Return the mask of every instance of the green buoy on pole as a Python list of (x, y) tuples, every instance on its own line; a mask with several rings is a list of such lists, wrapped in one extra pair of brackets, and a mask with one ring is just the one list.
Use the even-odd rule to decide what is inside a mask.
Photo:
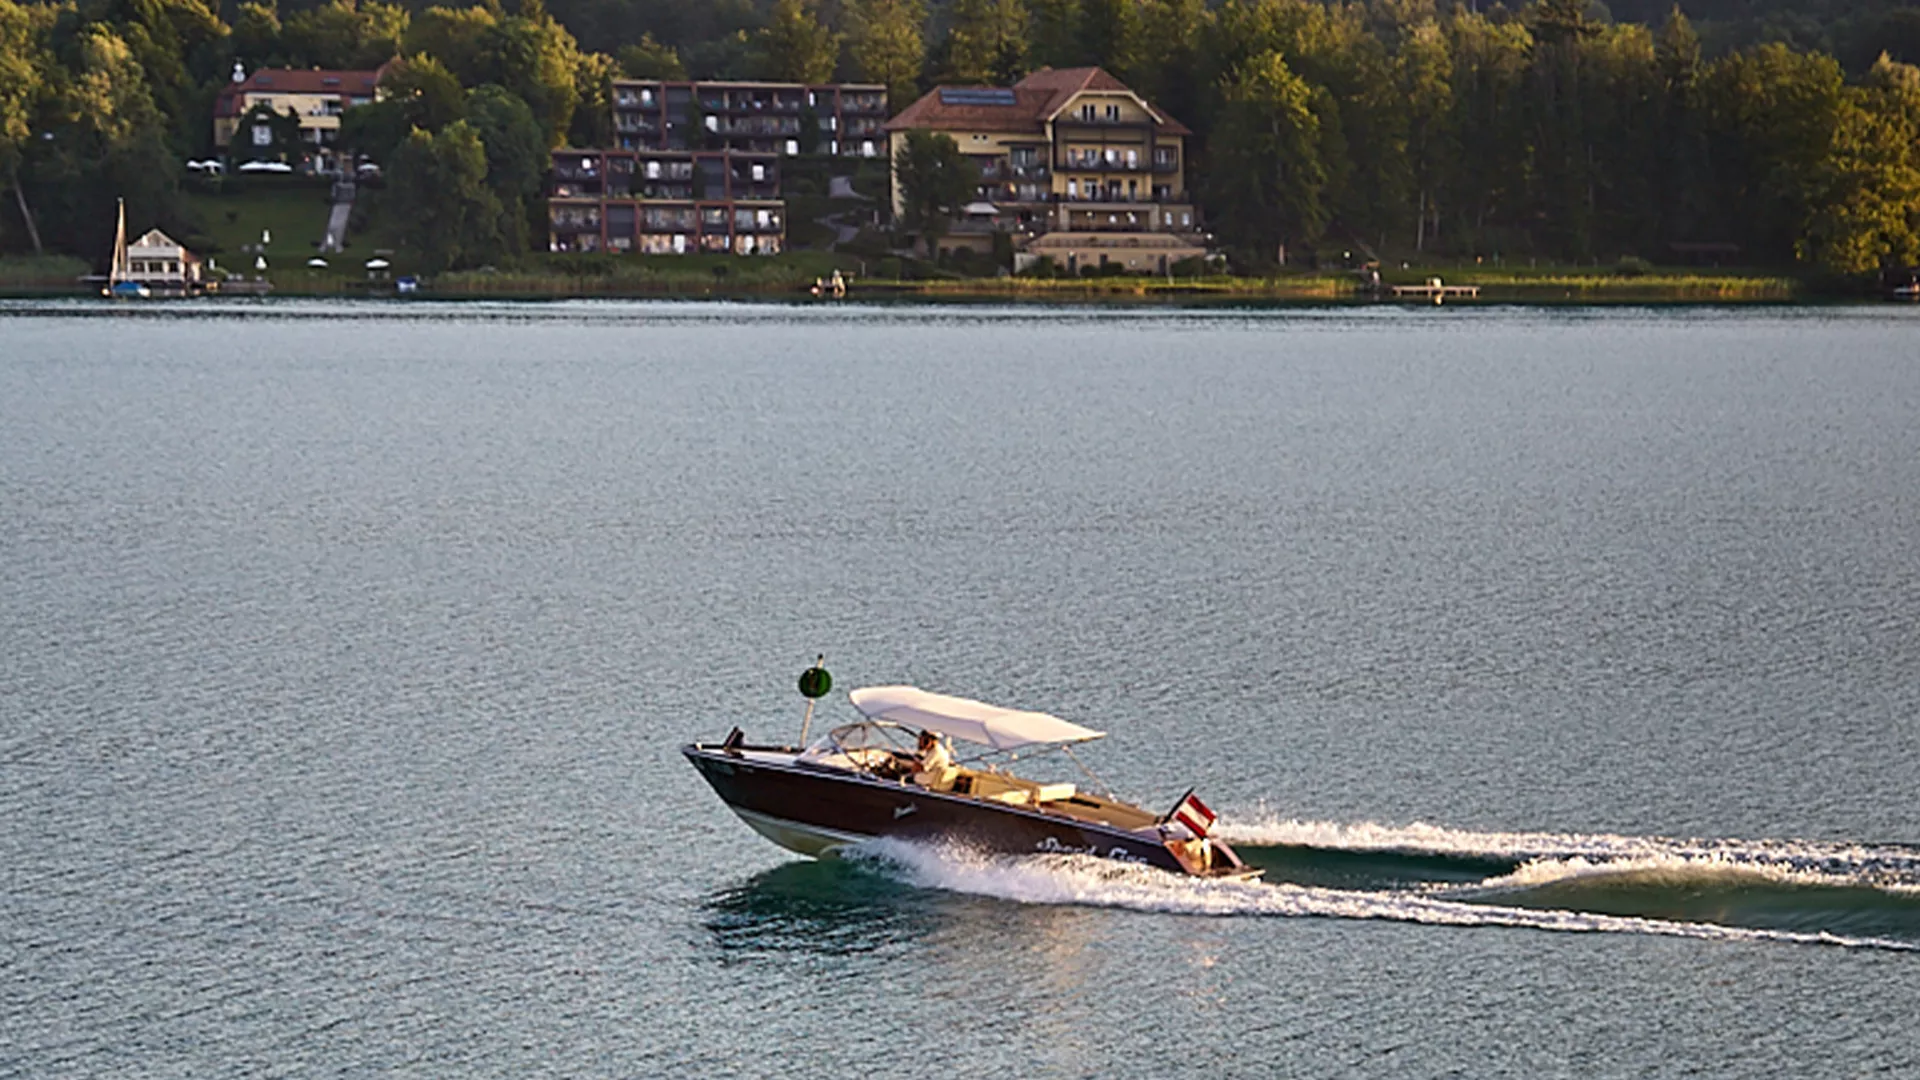
[(824, 653), (817, 657), (815, 665), (802, 672), (798, 680), (798, 691), (808, 700), (798, 747), (803, 750), (807, 744), (807, 736), (816, 700), (830, 692), (832, 685), (831, 675), (824, 667)]
[[(815, 666), (809, 668), (802, 672), (798, 680), (798, 690), (807, 699), (816, 699), (824, 696), (831, 690), (832, 680), (829, 672), (817, 662)], [(818, 660), (824, 661), (823, 654)]]

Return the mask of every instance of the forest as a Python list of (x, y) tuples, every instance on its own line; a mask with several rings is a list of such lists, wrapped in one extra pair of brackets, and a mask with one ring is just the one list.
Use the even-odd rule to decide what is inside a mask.
[(384, 102), (348, 112), (341, 140), (389, 168), (389, 201), (435, 268), (479, 265), (538, 247), (546, 151), (607, 142), (609, 82), (613, 77), (876, 81), (889, 86), (895, 111), (937, 83), (1006, 83), (1039, 66), (1102, 65), (1195, 131), (1189, 157), (1209, 229), (1243, 269), (1269, 270), (1287, 253), (1357, 250), (1376, 257), (1675, 263), (1708, 259), (1842, 276), (1920, 262), (1920, 68), (1920, 7), (1894, 2), (1750, 0), (1533, 0), (1513, 5), (1422, 0), (488, 0), (466, 7), (359, 0), (209, 5), (205, 0), (0, 1), (0, 252), (102, 253), (115, 197), (125, 197), (130, 217), (193, 233), (182, 162), (211, 153), (211, 103), (235, 65), (372, 68), (395, 58)]

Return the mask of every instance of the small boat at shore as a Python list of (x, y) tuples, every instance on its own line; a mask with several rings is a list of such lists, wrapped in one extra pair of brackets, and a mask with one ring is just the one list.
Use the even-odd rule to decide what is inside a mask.
[[(1216, 817), (1191, 791), (1163, 816), (1074, 783), (1045, 783), (1014, 776), (1005, 766), (1016, 756), (1056, 750), (1104, 737), (1102, 733), (1047, 714), (1006, 708), (902, 685), (855, 689), (848, 697), (862, 719), (833, 728), (805, 746), (752, 744), (737, 726), (722, 742), (689, 744), (681, 751), (721, 798), (747, 825), (782, 847), (816, 858), (876, 837), (952, 842), (1005, 854), (1063, 853), (1086, 854), (1207, 878), (1250, 878), (1258, 875), (1223, 841), (1208, 835)], [(965, 744), (972, 756), (955, 758), (952, 742)]]

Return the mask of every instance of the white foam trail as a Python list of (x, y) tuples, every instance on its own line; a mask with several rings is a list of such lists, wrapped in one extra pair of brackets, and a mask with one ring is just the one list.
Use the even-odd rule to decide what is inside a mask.
[(1284, 819), (1274, 816), (1244, 821), (1223, 819), (1215, 831), (1234, 845), (1311, 847), (1328, 850), (1441, 855), (1512, 860), (1519, 862), (1584, 859), (1591, 863), (1681, 859), (1712, 866), (1770, 867), (1830, 877), (1845, 884), (1869, 884), (1882, 888), (1920, 885), (1920, 849), (1811, 842), (1679, 839), (1598, 834), (1566, 834), (1535, 832), (1478, 832), (1420, 823), (1394, 826), (1371, 822), (1345, 823)]
[(1454, 887), (1444, 890), (1457, 896), (1461, 891), (1496, 892), (1556, 885), (1578, 880), (1607, 881), (1630, 881), (1640, 884), (1681, 888), (1711, 883), (1732, 886), (1764, 884), (1803, 887), (1846, 888), (1869, 888), (1898, 895), (1920, 896), (1920, 886), (1865, 881), (1855, 876), (1834, 874), (1768, 862), (1748, 862), (1722, 855), (1703, 857), (1665, 854), (1610, 860), (1593, 860), (1582, 856), (1536, 859), (1524, 864), (1510, 874), (1486, 880), (1475, 885)]
[(1920, 944), (1828, 934), (1739, 928), (1577, 912), (1504, 907), (1455, 901), (1409, 892), (1363, 892), (1288, 885), (1186, 878), (1164, 871), (1085, 856), (993, 856), (947, 845), (928, 846), (881, 838), (846, 854), (890, 863), (912, 885), (1029, 904), (1098, 906), (1157, 913), (1215, 916), (1314, 917), (1386, 920), (1434, 925), (1515, 927), (1568, 932), (1636, 933), (1710, 940), (1785, 942), (1920, 951)]

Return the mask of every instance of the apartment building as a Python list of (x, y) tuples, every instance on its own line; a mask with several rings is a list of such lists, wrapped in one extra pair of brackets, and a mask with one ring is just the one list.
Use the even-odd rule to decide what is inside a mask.
[(549, 195), (549, 250), (556, 252), (637, 252), (646, 254), (727, 253), (740, 255), (775, 254), (784, 248), (786, 207), (780, 196), (779, 155), (731, 151), (611, 150), (557, 150), (553, 153)]
[[(1015, 236), (1017, 266), (1045, 256), (1068, 269), (1113, 263), (1144, 272), (1163, 272), (1175, 261), (1205, 255), (1205, 238), (1185, 181), (1186, 139), (1192, 132), (1099, 67), (1037, 70), (1011, 87), (940, 87), (921, 97), (887, 124), (890, 155), (897, 156), (909, 132), (922, 129), (948, 135), (979, 168), (981, 181), (976, 202), (941, 245), (984, 249), (996, 230)], [(894, 210), (901, 212), (900, 192), (895, 184)]]
[(618, 150), (718, 150), (787, 155), (806, 153), (874, 157), (886, 154), (887, 93), (881, 84), (807, 84), (715, 81), (677, 82), (616, 79), (612, 85), (614, 137)]

